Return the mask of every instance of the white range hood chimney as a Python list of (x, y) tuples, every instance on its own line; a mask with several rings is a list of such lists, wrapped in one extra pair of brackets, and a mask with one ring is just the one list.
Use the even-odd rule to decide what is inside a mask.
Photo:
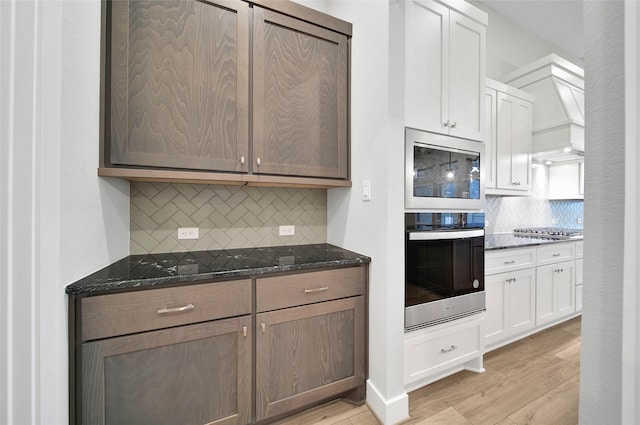
[(579, 159), (584, 155), (584, 73), (583, 69), (555, 54), (551, 54), (504, 76), (505, 83), (535, 95), (535, 101), (533, 109), (533, 152), (534, 159), (555, 161), (563, 161)]

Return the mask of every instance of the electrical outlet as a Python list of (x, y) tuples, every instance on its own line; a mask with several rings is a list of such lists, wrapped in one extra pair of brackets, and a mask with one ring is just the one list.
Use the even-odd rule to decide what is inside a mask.
[(576, 219), (576, 223), (578, 224), (582, 224), (582, 219), (581, 217), (577, 217)]
[(195, 227), (190, 227), (192, 228), (178, 228), (178, 238), (179, 240), (186, 239), (198, 239), (199, 237), (199, 228)]
[(295, 226), (293, 225), (282, 225), (280, 226), (279, 227), (279, 236), (291, 236), (295, 235)]
[(558, 223), (558, 219), (556, 218), (552, 218), (552, 224), (554, 224), (554, 225)]

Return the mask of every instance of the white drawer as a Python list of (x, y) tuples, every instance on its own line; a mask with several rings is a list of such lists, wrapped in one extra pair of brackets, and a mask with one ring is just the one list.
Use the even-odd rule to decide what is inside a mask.
[(536, 248), (525, 248), (523, 249), (511, 249), (488, 251), (485, 254), (485, 274), (489, 275), (528, 268), (536, 266)]
[(482, 355), (484, 348), (481, 341), (480, 322), (476, 320), (458, 325), (439, 325), (436, 331), (430, 331), (429, 328), (415, 332), (415, 337), (408, 333), (405, 337), (404, 351), (405, 355), (405, 385), (423, 380), (444, 370), (464, 363), (471, 359)]
[(575, 243), (576, 249), (576, 258), (583, 258), (583, 249), (584, 241), (579, 241)]
[(537, 265), (543, 265), (572, 260), (575, 258), (575, 243), (556, 243), (537, 248)]

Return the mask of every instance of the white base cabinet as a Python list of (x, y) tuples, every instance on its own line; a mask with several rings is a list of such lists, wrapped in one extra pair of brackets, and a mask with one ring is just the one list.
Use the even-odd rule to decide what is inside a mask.
[(567, 261), (538, 267), (536, 278), (537, 282), (536, 301), (536, 325), (540, 326), (569, 315), (575, 312), (575, 261)]
[(510, 338), (531, 329), (535, 326), (536, 277), (534, 268), (530, 268), (487, 276), (485, 280), (486, 303), (485, 330), (485, 345), (488, 346)]
[(484, 344), (483, 315), (479, 314), (465, 318), (415, 331), (410, 332), (405, 334), (404, 347), (404, 376), (405, 390), (408, 392), (448, 376), (461, 370), (468, 370), (480, 373), (484, 372), (483, 363)]
[(485, 282), (486, 308), (484, 330), (484, 344), (488, 351), (509, 343), (573, 316), (581, 311), (582, 275), (582, 258), (582, 245), (583, 241), (576, 242), (556, 243), (536, 247), (508, 249), (488, 251), (485, 255)]

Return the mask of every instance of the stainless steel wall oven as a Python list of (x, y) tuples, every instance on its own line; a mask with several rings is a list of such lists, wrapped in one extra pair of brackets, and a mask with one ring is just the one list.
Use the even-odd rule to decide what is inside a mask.
[(484, 276), (484, 212), (457, 212), (443, 213), (405, 213), (405, 330), (409, 331), (481, 312), (485, 309)]

